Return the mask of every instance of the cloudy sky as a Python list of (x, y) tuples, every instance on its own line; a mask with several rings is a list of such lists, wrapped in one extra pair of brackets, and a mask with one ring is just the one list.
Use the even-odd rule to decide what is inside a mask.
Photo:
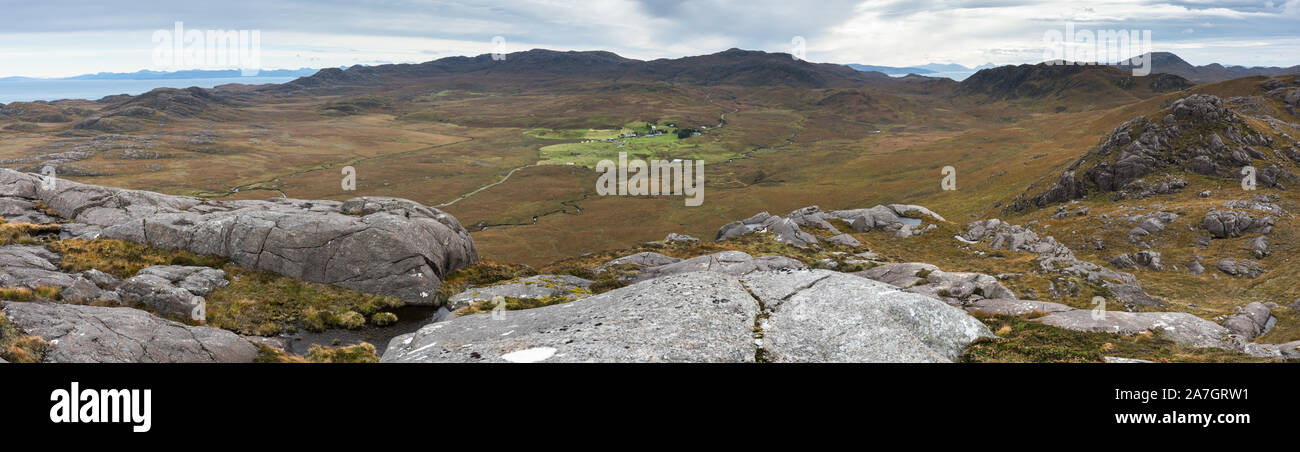
[(1151, 30), (1153, 51), (1173, 51), (1194, 64), (1300, 65), (1300, 0), (1244, 1), (1184, 1), (1106, 0), (1042, 2), (1009, 0), (823, 0), (815, 2), (788, 0), (501, 0), (497, 1), (353, 0), (226, 0), (222, 1), (0, 0), (0, 76), (64, 76), (97, 72), (128, 72), (144, 69), (166, 69), (155, 64), (155, 30), (172, 30), (178, 20), (189, 30), (260, 30), (263, 68), (295, 68), (426, 61), (447, 56), (492, 53), (494, 36), (505, 37), (504, 51), (544, 48), (563, 50), (609, 50), (631, 58), (652, 59), (711, 53), (734, 47), (790, 53), (794, 37), (802, 37), (808, 61), (902, 66), (929, 63), (1004, 64), (1042, 61), (1045, 35), (1050, 29), (1064, 32), (1067, 22), (1082, 30)]

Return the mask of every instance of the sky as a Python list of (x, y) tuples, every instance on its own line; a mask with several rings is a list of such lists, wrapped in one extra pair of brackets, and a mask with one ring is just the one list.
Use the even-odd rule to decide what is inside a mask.
[(785, 0), (502, 0), (498, 1), (324, 0), (124, 1), (0, 0), (0, 76), (61, 77), (88, 73), (217, 68), (159, 55), (159, 34), (174, 35), (176, 21), (186, 30), (256, 30), (260, 38), (259, 65), (268, 69), (423, 62), (448, 56), (520, 51), (536, 48), (563, 50), (606, 50), (637, 59), (673, 58), (712, 53), (732, 48), (785, 52), (801, 49), (808, 61), (898, 66), (945, 62), (965, 65), (1034, 63), (1046, 59), (1044, 36), (1053, 30), (1064, 33), (1067, 25), (1093, 32), (1150, 30), (1151, 50), (1174, 52), (1191, 63), (1257, 66), (1289, 66), (1300, 64), (1300, 0), (1244, 1), (1180, 1), (1108, 0), (1042, 2), (1007, 0), (824, 0), (813, 2)]

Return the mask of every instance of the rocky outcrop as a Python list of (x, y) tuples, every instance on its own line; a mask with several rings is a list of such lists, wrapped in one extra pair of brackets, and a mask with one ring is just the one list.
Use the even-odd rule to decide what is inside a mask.
[(774, 240), (801, 248), (821, 248), (817, 241), (817, 237), (803, 230), (802, 227), (813, 227), (825, 230), (835, 235), (825, 240), (828, 244), (853, 247), (860, 246), (860, 242), (850, 236), (843, 234), (827, 220), (838, 219), (849, 223), (854, 232), (883, 231), (896, 233), (895, 237), (904, 238), (914, 236), (935, 228), (934, 223), (922, 228), (923, 218), (935, 221), (946, 221), (939, 215), (922, 206), (898, 204), (880, 205), (867, 209), (840, 210), (829, 212), (822, 211), (818, 206), (810, 206), (793, 211), (786, 217), (773, 216), (764, 212), (745, 220), (729, 223), (720, 228), (716, 236), (716, 242), (754, 233), (771, 233)]
[(448, 298), (448, 309), (455, 310), (482, 301), (489, 301), (496, 297), (527, 299), (577, 300), (590, 295), (589, 289), (593, 281), (569, 275), (537, 275), (484, 286), (470, 288)]
[(1019, 225), (1013, 225), (997, 219), (974, 221), (967, 226), (967, 232), (960, 238), (969, 243), (987, 241), (990, 248), (1028, 252), (1038, 255), (1036, 260), (1041, 271), (1048, 274), (1052, 273), (1082, 278), (1092, 283), (1097, 284), (1111, 292), (1115, 298), (1131, 310), (1137, 306), (1162, 306), (1161, 301), (1145, 293), (1134, 275), (1109, 269), (1090, 262), (1077, 259), (1072, 250), (1057, 241), (1052, 237), (1040, 238), (1034, 231)]
[(1010, 203), (1007, 209), (1015, 211), (1083, 198), (1094, 192), (1119, 192), (1117, 198), (1146, 196), (1180, 191), (1187, 183), (1171, 176), (1156, 184), (1137, 183), (1140, 179), (1166, 168), (1183, 168), (1199, 174), (1223, 177), (1236, 177), (1242, 167), (1250, 165), (1261, 167), (1257, 176), (1260, 185), (1267, 187), (1280, 186), (1280, 181), (1296, 179), (1287, 168), (1294, 168), (1293, 164), (1271, 152), (1259, 151), (1275, 147), (1272, 138), (1255, 130), (1237, 114), (1227, 109), (1221, 99), (1211, 95), (1195, 94), (1174, 101), (1164, 116), (1157, 119), (1138, 117), (1118, 126), (1094, 148), (1064, 170), (1051, 186), (1037, 194), (1024, 193)]
[(122, 239), (165, 249), (183, 249), (198, 253), (228, 257), (239, 266), (269, 271), (304, 280), (335, 285), (371, 293), (393, 296), (412, 304), (436, 305), (434, 293), (444, 275), (478, 261), (477, 251), (468, 233), (455, 218), (441, 211), (406, 200), (391, 198), (355, 198), (344, 202), (277, 199), (262, 201), (205, 201), (193, 198), (103, 187), (58, 180), (54, 190), (42, 189), (38, 176), (0, 169), (0, 197), (42, 201), (69, 222), (63, 229), (76, 237)]
[(1209, 210), (1202, 222), (1202, 227), (1216, 238), (1223, 238), (1236, 237), (1249, 233), (1270, 234), (1276, 220), (1271, 216), (1255, 216), (1248, 213), (1228, 210)]
[(861, 247), (862, 243), (851, 235), (847, 234), (842, 234), (822, 239), (826, 244), (834, 246), (840, 246), (854, 248)]
[(946, 272), (933, 265), (921, 263), (882, 264), (867, 270), (851, 273), (854, 275), (889, 284), (910, 292), (932, 297), (954, 306), (966, 306), (978, 300), (987, 299), (1015, 299), (1016, 295), (1004, 286), (993, 276), (978, 273)]
[(143, 269), (134, 276), (120, 283), (116, 292), (122, 304), (128, 306), (142, 305), (148, 307), (150, 311), (165, 317), (178, 317), (203, 321), (206, 307), (204, 297), (218, 288), (228, 285), (224, 271), (205, 267), (183, 266), (155, 266)]
[(106, 293), (93, 282), (84, 276), (62, 272), (59, 267), (61, 256), (40, 246), (28, 245), (8, 245), (0, 247), (0, 287), (7, 287), (35, 289), (43, 287), (62, 288), (61, 295), (65, 301), (80, 303), (88, 303), (101, 300), (116, 301), (116, 297)]
[(983, 324), (959, 310), (928, 297), (902, 292), (890, 286), (862, 278), (824, 270), (753, 271), (741, 277), (710, 271), (697, 271), (663, 276), (566, 304), (506, 313), (503, 319), (494, 320), (490, 314), (470, 315), (424, 326), (418, 332), (393, 338), (383, 356), (382, 362), (756, 362), (948, 362), (959, 358), (971, 340), (992, 335)]
[(1223, 318), (1220, 324), (1234, 334), (1238, 335), (1248, 340), (1264, 335), (1276, 324), (1277, 319), (1272, 315), (1270, 306), (1259, 302), (1253, 302), (1245, 306), (1236, 307), (1234, 313)]
[(1141, 251), (1132, 253), (1118, 255), (1112, 258), (1109, 262), (1116, 268), (1123, 269), (1143, 267), (1153, 270), (1160, 271), (1164, 269), (1161, 263), (1161, 253), (1152, 251)]
[(705, 271), (722, 273), (734, 276), (739, 276), (753, 272), (784, 269), (800, 269), (805, 268), (804, 264), (794, 259), (782, 256), (772, 256), (754, 257), (746, 253), (738, 251), (725, 251), (717, 253), (696, 257), (669, 264), (647, 268), (638, 274), (630, 274), (620, 278), (625, 282), (638, 282), (674, 274)]
[(1223, 258), (1216, 263), (1216, 267), (1225, 274), (1236, 277), (1244, 277), (1254, 279), (1261, 275), (1264, 271), (1261, 265), (1256, 262), (1244, 259)]
[(1260, 357), (1275, 359), (1289, 359), (1300, 358), (1300, 341), (1283, 344), (1257, 344), (1248, 342), (1246, 338), (1234, 334), (1231, 330), (1213, 322), (1187, 313), (1173, 312), (1129, 312), (1105, 311), (1102, 315), (1090, 310), (1073, 310), (1050, 314), (1035, 320), (1048, 325), (1078, 331), (1132, 335), (1147, 332), (1159, 332), (1172, 340), (1195, 347), (1214, 347), (1237, 351)]
[(251, 362), (258, 357), (258, 348), (234, 333), (209, 327), (194, 327), (158, 318), (146, 312), (129, 308), (116, 308), (37, 302), (0, 302), (0, 308), (13, 323), (26, 334), (40, 337), (51, 343), (44, 356), (44, 362), (67, 363), (129, 363), (144, 362), (165, 363), (188, 362)]
[(970, 312), (978, 312), (990, 315), (1002, 315), (1021, 316), (1033, 314), (1048, 314), (1075, 310), (1076, 308), (1057, 303), (1031, 300), (1024, 300), (1005, 298), (998, 299), (984, 299), (972, 301), (965, 309)]
[(1263, 259), (1271, 254), (1268, 241), (1265, 236), (1260, 236), (1250, 242), (1249, 246), (1252, 253), (1257, 259)]
[(683, 259), (666, 256), (662, 254), (653, 252), (641, 252), (611, 260), (593, 269), (592, 272), (596, 274), (600, 274), (605, 272), (614, 267), (623, 267), (642, 268), (655, 267), (679, 262)]

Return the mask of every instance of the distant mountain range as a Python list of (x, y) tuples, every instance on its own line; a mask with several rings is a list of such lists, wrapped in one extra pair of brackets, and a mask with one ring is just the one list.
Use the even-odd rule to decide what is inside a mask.
[(326, 68), (313, 75), (280, 85), (277, 89), (291, 91), (303, 89), (344, 89), (374, 87), (390, 83), (401, 86), (411, 82), (436, 80), (470, 84), (513, 82), (557, 86), (595, 80), (627, 82), (663, 81), (702, 85), (783, 86), (802, 88), (855, 88), (870, 85), (913, 83), (917, 78), (896, 78), (880, 72), (855, 70), (840, 64), (812, 63), (793, 58), (790, 54), (731, 49), (714, 54), (647, 61), (625, 58), (607, 51), (560, 51), (535, 49), (508, 54), (500, 62), (488, 54), (471, 57), (449, 57), (418, 64), (390, 64), (374, 66), (354, 66), (348, 69)]
[[(62, 80), (156, 80), (179, 79), (232, 78), (242, 77), (241, 71), (236, 69), (228, 70), (187, 70), (170, 72), (146, 70), (128, 73), (116, 73), (102, 72), (94, 74), (86, 74), (69, 77), (47, 78), (21, 77), (8, 77), (0, 78), (0, 82), (7, 81)], [(318, 69), (302, 68), (300, 69), (288, 69), (262, 70), (256, 75), (260, 77), (300, 77), (309, 76), (317, 72)]]
[[(1261, 75), (1270, 77), (1279, 75), (1300, 73), (1300, 65), (1288, 67), (1258, 67), (1226, 66), (1216, 63), (1199, 66), (1194, 66), (1173, 53), (1165, 52), (1150, 53), (1152, 73), (1160, 73), (1177, 75), (1196, 83), (1210, 83), (1251, 76)], [(1131, 69), (1131, 65), (1117, 66), (1121, 69)]]
[[(1270, 76), (1289, 74), (1300, 74), (1300, 65), (1288, 67), (1258, 67), (1226, 66), (1216, 63), (1199, 66), (1192, 65), (1175, 54), (1168, 52), (1151, 52), (1151, 73), (1156, 74), (1165, 74), (1176, 75), (1197, 84), (1210, 83), (1257, 75)], [(855, 64), (845, 65), (860, 71), (873, 71), (895, 76), (914, 74), (936, 77), (946, 77), (961, 81), (981, 70), (999, 67), (990, 63), (974, 68), (970, 68), (956, 64), (929, 64), (917, 66), (901, 67)], [(1123, 70), (1133, 69), (1134, 65), (1117, 65), (1116, 68)]]
[(951, 78), (959, 81), (983, 69), (997, 67), (994, 63), (989, 63), (972, 68), (957, 64), (950, 64), (930, 63), (924, 65), (902, 67), (854, 64), (845, 65), (856, 70), (880, 72), (892, 76), (902, 76), (910, 74)]

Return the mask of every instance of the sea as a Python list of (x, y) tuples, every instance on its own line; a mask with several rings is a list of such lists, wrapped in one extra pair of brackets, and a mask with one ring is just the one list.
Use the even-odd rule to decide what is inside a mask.
[(77, 99), (97, 100), (106, 96), (120, 94), (138, 95), (159, 87), (180, 88), (197, 87), (210, 88), (220, 85), (235, 83), (244, 84), (276, 84), (291, 81), (298, 77), (226, 77), (220, 78), (168, 79), (140, 80), (77, 80), (43, 79), (0, 80), (0, 103), (7, 103), (23, 101)]

